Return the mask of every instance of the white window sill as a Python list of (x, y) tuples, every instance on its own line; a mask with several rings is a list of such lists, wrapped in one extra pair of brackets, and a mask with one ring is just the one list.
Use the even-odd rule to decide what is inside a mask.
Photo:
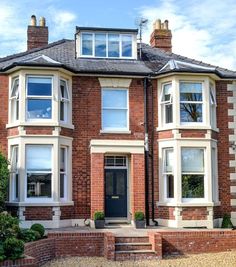
[(65, 128), (74, 129), (74, 125), (70, 124), (66, 124), (61, 122), (60, 123), (51, 121), (36, 121), (38, 122), (34, 121), (33, 122), (27, 121), (29, 122), (16, 122), (7, 124), (6, 127), (7, 129), (10, 128), (22, 126), (44, 126), (57, 127), (61, 127)]
[(100, 130), (100, 133), (105, 134), (131, 134), (131, 131), (129, 130)]
[(156, 131), (159, 132), (159, 131), (174, 130), (183, 130), (181, 129), (186, 130), (184, 129), (189, 130), (193, 129), (200, 130), (211, 130), (217, 132), (219, 132), (219, 128), (211, 128), (210, 126), (202, 125), (198, 125), (194, 124), (196, 125), (185, 125), (177, 126), (171, 125), (160, 127), (156, 127)]
[(195, 202), (184, 202), (180, 203), (174, 202), (156, 202), (156, 205), (159, 206), (181, 207), (207, 207), (220, 206), (221, 203), (219, 202), (197, 202), (199, 203)]
[(38, 206), (42, 207), (40, 206), (54, 206), (52, 207), (59, 206), (70, 206), (74, 205), (74, 202), (72, 201), (65, 201), (63, 202), (37, 202), (33, 203), (27, 202), (7, 202), (6, 204), (9, 206), (17, 206), (22, 207), (20, 206), (27, 207), (25, 206), (31, 207)]

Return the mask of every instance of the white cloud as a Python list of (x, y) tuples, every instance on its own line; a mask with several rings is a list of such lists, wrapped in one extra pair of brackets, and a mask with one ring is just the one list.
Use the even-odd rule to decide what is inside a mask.
[(159, 17), (162, 20), (168, 19), (170, 27), (172, 31), (172, 37), (173, 52), (179, 54), (224, 67), (236, 69), (236, 34), (234, 34), (236, 26), (236, 22), (234, 18), (236, 17), (236, 8), (234, 0), (227, 0), (223, 1), (217, 0), (193, 1), (195, 0), (183, 1), (179, 0), (175, 1), (171, 0), (163, 0), (151, 6), (145, 6), (139, 9), (140, 15), (149, 19), (148, 29), (145, 31), (144, 38), (144, 42), (149, 42), (149, 37), (152, 30), (152, 22)]

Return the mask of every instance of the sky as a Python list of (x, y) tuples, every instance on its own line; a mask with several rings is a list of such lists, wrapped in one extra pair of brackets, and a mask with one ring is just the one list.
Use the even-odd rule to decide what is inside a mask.
[(0, 57), (27, 50), (26, 49), (26, 38), (27, 28), (32, 14), (36, 15), (38, 21), (41, 16), (45, 16), (47, 25), (49, 28), (49, 41), (52, 42), (65, 38), (70, 39), (74, 39), (75, 26), (110, 27), (125, 28), (138, 28), (137, 23), (142, 17), (149, 20), (143, 31), (143, 41), (149, 44), (149, 38), (153, 28), (152, 24), (156, 19), (169, 20), (169, 27), (172, 31), (172, 40), (173, 52), (185, 56), (230, 69), (236, 70), (236, 4), (235, 0), (206, 0), (202, 1), (196, 0), (122, 0), (115, 1), (109, 0), (95, 0), (91, 1), (71, 0), (43, 0), (39, 1), (31, 0), (0, 0)]

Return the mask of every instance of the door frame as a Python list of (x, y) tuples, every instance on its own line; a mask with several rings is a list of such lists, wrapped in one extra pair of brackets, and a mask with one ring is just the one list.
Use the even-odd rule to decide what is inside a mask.
[[(122, 218), (116, 217), (118, 218), (114, 217), (115, 218), (109, 217), (105, 218), (106, 223), (112, 222), (115, 223), (125, 223), (130, 222), (129, 209), (130, 211), (130, 172), (129, 163), (129, 159), (128, 155), (120, 154), (105, 154), (104, 157), (104, 208), (105, 206), (105, 199), (106, 195), (105, 192), (106, 188), (105, 179), (105, 169), (123, 169), (127, 170), (127, 180), (126, 184), (127, 190), (127, 204), (126, 202), (127, 208), (127, 212), (126, 217), (120, 217)], [(119, 156), (117, 157), (121, 156), (126, 158), (126, 166), (106, 166), (105, 162), (105, 158), (108, 156), (113, 157)]]

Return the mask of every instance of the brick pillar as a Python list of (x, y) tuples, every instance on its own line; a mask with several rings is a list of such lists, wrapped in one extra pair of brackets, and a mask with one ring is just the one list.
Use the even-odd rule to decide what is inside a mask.
[(104, 154), (102, 153), (92, 153), (91, 156), (91, 217), (93, 220), (94, 212), (97, 211), (104, 211), (104, 161)]
[(136, 211), (143, 211), (145, 214), (145, 163), (144, 154), (132, 154), (131, 157), (131, 207), (132, 217), (134, 220), (134, 215)]

